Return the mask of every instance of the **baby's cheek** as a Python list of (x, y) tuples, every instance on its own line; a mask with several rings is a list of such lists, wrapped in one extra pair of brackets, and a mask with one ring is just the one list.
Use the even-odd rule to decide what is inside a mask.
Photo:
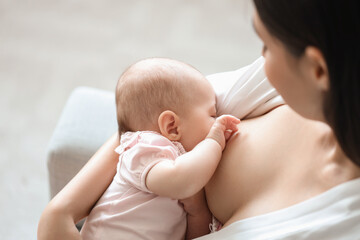
[(204, 123), (203, 135), (203, 139), (207, 136), (211, 128), (215, 122), (215, 120), (216, 119), (212, 118), (207, 122), (207, 124)]
[(207, 131), (209, 132), (214, 123), (215, 123), (216, 119), (215, 118), (211, 118), (209, 122)]

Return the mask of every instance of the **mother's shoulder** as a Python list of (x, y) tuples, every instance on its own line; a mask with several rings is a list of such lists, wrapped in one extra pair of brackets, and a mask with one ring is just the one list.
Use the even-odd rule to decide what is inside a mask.
[[(297, 134), (300, 129), (304, 128), (309, 129), (317, 129), (321, 130), (325, 128), (330, 129), (326, 124), (320, 122), (307, 119), (301, 116), (293, 110), (287, 105), (282, 105), (263, 115), (259, 117), (251, 119), (247, 119), (243, 120), (239, 127), (240, 127), (239, 133), (244, 132), (249, 133), (255, 136), (264, 136), (269, 133), (280, 135), (284, 137), (288, 138), (290, 133)], [(286, 131), (286, 134), (283, 133)]]

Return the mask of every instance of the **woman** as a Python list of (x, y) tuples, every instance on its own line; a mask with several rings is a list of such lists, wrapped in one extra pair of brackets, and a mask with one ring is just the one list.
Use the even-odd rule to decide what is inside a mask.
[[(359, 37), (352, 31), (358, 31), (360, 21), (359, 14), (360, 6), (358, 2), (350, 1), (342, 1), (340, 6), (336, 6), (337, 1), (310, 0), (306, 1), (268, 0), (255, 0), (256, 12), (253, 21), (254, 26), (264, 44), (263, 55), (266, 60), (265, 70), (270, 81), (291, 108), (304, 117), (320, 121), (303, 120), (285, 107), (276, 109), (267, 115), (269, 119), (263, 123), (256, 119), (243, 124), (241, 133), (229, 143), (215, 174), (206, 188), (206, 194), (209, 206), (213, 214), (225, 225), (223, 230), (202, 239), (358, 239), (360, 235), (360, 198), (358, 191), (360, 184), (360, 126), (359, 64), (357, 60), (360, 53), (358, 45)], [(265, 141), (262, 135), (254, 133), (261, 123), (261, 132), (270, 139)], [(284, 117), (288, 119), (287, 124), (283, 124)], [(285, 136), (276, 132), (281, 129)], [(349, 29), (342, 26), (353, 26)]]
[[(224, 224), (223, 229), (216, 233), (204, 236), (204, 239), (251, 238), (280, 239), (290, 238), (305, 239), (325, 239), (334, 238), (349, 239), (359, 236), (359, 223), (360, 200), (353, 192), (360, 187), (359, 148), (355, 145), (359, 143), (360, 131), (358, 124), (360, 112), (359, 86), (357, 83), (359, 71), (357, 60), (359, 53), (357, 33), (353, 35), (337, 24), (340, 20), (342, 25), (359, 24), (358, 3), (354, 1), (342, 1), (340, 8), (333, 6), (337, 1), (314, 0), (302, 1), (275, 0), (269, 1), (255, 0), (257, 12), (254, 17), (254, 25), (264, 43), (263, 54), (266, 60), (265, 67), (269, 79), (288, 104), (296, 113), (286, 106), (280, 107), (261, 117), (241, 122), (239, 127), (240, 133), (234, 136), (225, 150), (221, 164), (206, 188), (206, 194), (209, 206), (214, 216)], [(117, 145), (117, 136), (113, 136), (98, 152), (64, 190), (53, 199), (44, 212), (39, 224), (38, 239), (80, 239), (74, 223), (87, 215), (96, 201), (109, 184), (115, 172), (117, 157), (113, 150)], [(347, 40), (346, 44), (340, 44), (343, 39)], [(334, 232), (329, 230), (340, 225)], [(344, 212), (344, 208), (352, 211)], [(301, 221), (303, 215), (306, 221)]]

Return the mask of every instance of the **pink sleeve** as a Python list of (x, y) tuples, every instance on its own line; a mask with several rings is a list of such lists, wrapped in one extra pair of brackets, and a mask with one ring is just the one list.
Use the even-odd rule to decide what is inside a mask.
[(131, 185), (137, 188), (142, 191), (150, 192), (146, 185), (146, 177), (151, 168), (158, 163), (165, 160), (175, 160), (178, 155), (176, 147), (167, 139), (160, 135), (150, 134), (141, 134), (141, 137), (136, 145), (126, 151), (121, 155), (118, 170), (120, 177)]

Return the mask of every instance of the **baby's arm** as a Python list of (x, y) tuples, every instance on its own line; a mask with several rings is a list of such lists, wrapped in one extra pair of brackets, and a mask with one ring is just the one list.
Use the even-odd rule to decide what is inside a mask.
[(225, 146), (227, 140), (233, 132), (237, 131), (237, 125), (241, 120), (229, 115), (223, 115), (216, 119), (206, 138), (202, 141), (192, 150), (182, 155), (175, 160), (162, 161), (154, 166), (149, 172), (146, 178), (146, 184), (149, 190), (161, 196), (165, 196), (175, 199), (184, 199), (192, 196), (203, 188), (212, 176), (220, 160), (222, 152)]

